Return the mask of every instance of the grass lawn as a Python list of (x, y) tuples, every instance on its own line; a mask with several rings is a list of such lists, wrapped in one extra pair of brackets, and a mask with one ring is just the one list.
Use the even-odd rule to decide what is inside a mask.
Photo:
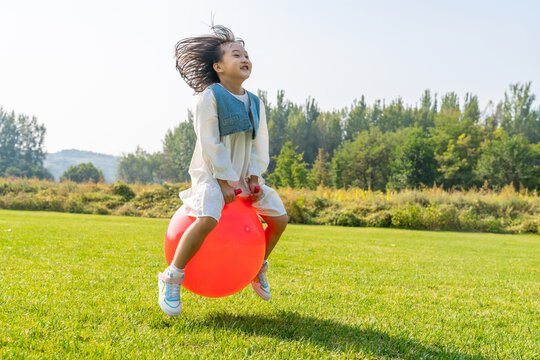
[(168, 220), (108, 216), (0, 210), (0, 358), (116, 358), (194, 358), (317, 359), (321, 358), (390, 359), (540, 359), (540, 236), (418, 231), (387, 229), (290, 225), (271, 257), (268, 275), (273, 297), (268, 303), (260, 300), (249, 287), (230, 297), (216, 299), (204, 298), (182, 289), (182, 316), (173, 319), (162, 313), (157, 302), (157, 272), (164, 270), (163, 240)]

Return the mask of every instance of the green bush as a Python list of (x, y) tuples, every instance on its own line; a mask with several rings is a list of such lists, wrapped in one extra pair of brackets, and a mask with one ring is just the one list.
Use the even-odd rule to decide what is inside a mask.
[(121, 196), (124, 200), (126, 202), (130, 201), (132, 199), (137, 195), (135, 193), (126, 183), (122, 182), (117, 182), (112, 185), (111, 189), (113, 194)]
[(330, 220), (330, 224), (334, 225), (358, 227), (359, 226), (366, 226), (365, 220), (359, 216), (358, 212), (353, 209), (342, 209), (334, 212)]
[(78, 183), (87, 182), (93, 182), (95, 183), (104, 181), (103, 172), (95, 167), (91, 162), (87, 163), (81, 163), (75, 166), (71, 166), (63, 173), (61, 177), (61, 181), (71, 180)]
[(290, 223), (296, 223), (303, 224), (307, 223), (306, 215), (302, 206), (303, 201), (298, 201), (294, 199), (284, 199), (283, 203), (288, 215)]
[(400, 206), (395, 208), (391, 210), (392, 220), (392, 225), (395, 227), (402, 228), (421, 229), (422, 225), (421, 212), (420, 207), (414, 204), (407, 203), (407, 206)]
[(374, 212), (369, 214), (365, 219), (366, 226), (371, 227), (390, 227), (392, 224), (392, 215), (390, 211), (388, 210), (379, 210), (381, 211)]
[(437, 207), (441, 221), (440, 222), (440, 229), (445, 230), (462, 230), (459, 218), (459, 212), (454, 204), (443, 204)]
[(125, 203), (119, 207), (114, 210), (113, 213), (114, 215), (125, 216), (142, 216), (142, 212), (137, 209), (134, 204), (130, 203)]
[(537, 219), (530, 218), (520, 221), (515, 228), (515, 232), (522, 233), (540, 233), (540, 217)]

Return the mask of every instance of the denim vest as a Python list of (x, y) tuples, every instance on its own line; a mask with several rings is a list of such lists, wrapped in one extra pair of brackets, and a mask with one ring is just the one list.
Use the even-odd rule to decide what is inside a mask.
[(216, 100), (219, 124), (219, 128), (220, 136), (223, 136), (252, 129), (252, 139), (255, 139), (258, 128), (259, 122), (260, 101), (258, 97), (252, 93), (246, 90), (250, 100), (250, 113), (247, 112), (244, 102), (235, 97), (226, 89), (218, 83), (214, 83), (208, 87), (212, 90)]

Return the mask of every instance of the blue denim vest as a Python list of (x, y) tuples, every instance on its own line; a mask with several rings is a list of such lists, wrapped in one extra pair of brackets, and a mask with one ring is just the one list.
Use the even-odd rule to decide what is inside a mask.
[(255, 139), (257, 133), (259, 122), (260, 101), (258, 97), (252, 93), (246, 90), (249, 96), (250, 102), (250, 113), (247, 112), (243, 101), (235, 97), (226, 89), (218, 83), (214, 83), (208, 87), (212, 90), (216, 100), (219, 124), (219, 128), (220, 136), (223, 136), (252, 129), (252, 139)]

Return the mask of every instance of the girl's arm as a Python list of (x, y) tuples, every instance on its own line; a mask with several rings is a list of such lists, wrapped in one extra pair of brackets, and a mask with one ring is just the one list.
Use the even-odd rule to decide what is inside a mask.
[(256, 137), (253, 141), (252, 146), (248, 170), (248, 176), (252, 177), (255, 176), (258, 178), (266, 171), (269, 163), (269, 141), (267, 123), (264, 103), (260, 100), (260, 117), (259, 126)]
[(228, 150), (220, 140), (216, 100), (211, 90), (207, 89), (198, 95), (197, 102), (195, 109), (194, 124), (195, 131), (201, 145), (203, 158), (205, 162), (212, 171), (214, 178), (224, 180), (229, 180), (235, 182), (239, 180), (239, 175), (234, 171)]

